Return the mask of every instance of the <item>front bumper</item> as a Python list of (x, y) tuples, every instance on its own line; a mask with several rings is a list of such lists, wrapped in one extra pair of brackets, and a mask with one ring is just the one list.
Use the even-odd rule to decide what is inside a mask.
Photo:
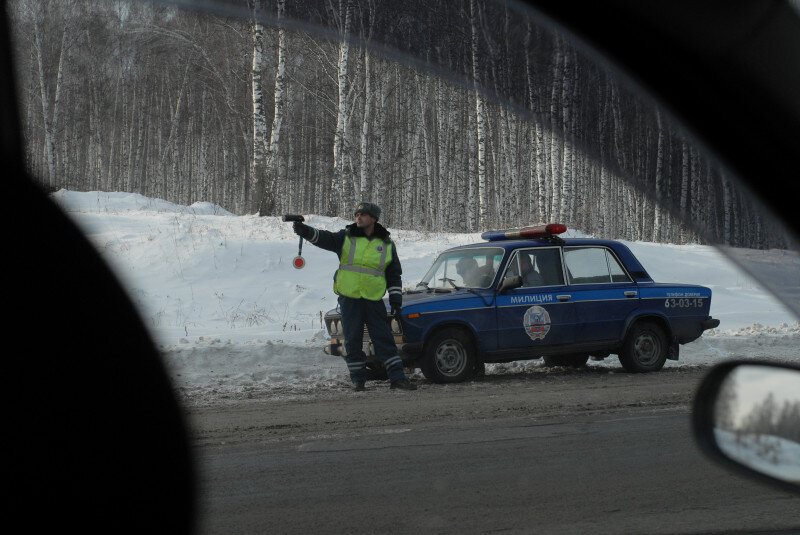
[[(411, 363), (417, 360), (421, 354), (422, 350), (422, 343), (407, 343), (403, 341), (403, 337), (395, 335), (395, 341), (399, 354), (405, 363)], [(342, 338), (331, 338), (330, 343), (322, 348), (327, 355), (346, 357), (345, 340)], [(369, 360), (378, 359), (371, 341), (365, 340), (363, 344), (362, 350)]]

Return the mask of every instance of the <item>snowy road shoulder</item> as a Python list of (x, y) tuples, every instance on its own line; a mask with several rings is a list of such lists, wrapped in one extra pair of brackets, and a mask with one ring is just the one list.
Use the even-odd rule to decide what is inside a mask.
[[(317, 331), (305, 341), (253, 340), (242, 342), (212, 338), (161, 347), (171, 379), (182, 397), (191, 404), (215, 403), (230, 400), (263, 399), (283, 399), (321, 396), (327, 393), (347, 391), (351, 388), (343, 359), (323, 354), (322, 348), (328, 339), (323, 331)], [(731, 359), (761, 359), (782, 362), (800, 362), (800, 322), (772, 327), (757, 324), (731, 331), (710, 331), (696, 341), (682, 347), (679, 361), (667, 361), (665, 368), (709, 366)], [(487, 375), (516, 377), (546, 373), (548, 369), (538, 360), (487, 365)], [(589, 363), (587, 372), (624, 373), (615, 355), (602, 361)], [(426, 383), (418, 370), (413, 376), (416, 381)]]

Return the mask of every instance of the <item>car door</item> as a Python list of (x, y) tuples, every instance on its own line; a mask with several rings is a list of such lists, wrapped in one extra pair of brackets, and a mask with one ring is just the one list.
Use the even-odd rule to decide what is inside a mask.
[[(524, 282), (522, 287), (512, 289), (497, 295), (498, 349), (508, 351), (516, 350), (536, 355), (541, 353), (540, 349), (570, 343), (574, 335), (575, 314), (573, 304), (565, 297), (567, 290), (564, 280), (560, 246), (519, 249), (515, 250), (509, 260), (503, 278), (522, 275)], [(527, 256), (535, 272), (527, 275), (522, 268), (523, 260)]]
[(573, 303), (577, 323), (575, 331), (575, 342), (589, 344), (620, 340), (626, 320), (633, 311), (639, 307), (639, 295), (638, 288), (611, 250), (604, 246), (576, 246), (564, 248), (563, 253), (567, 276), (569, 301)]

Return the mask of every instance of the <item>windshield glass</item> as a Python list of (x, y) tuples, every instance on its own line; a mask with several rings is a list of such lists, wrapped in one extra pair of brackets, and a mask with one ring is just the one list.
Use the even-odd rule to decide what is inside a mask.
[(431, 289), (454, 289), (463, 287), (485, 289), (491, 286), (505, 251), (501, 248), (477, 248), (475, 249), (464, 249), (446, 252), (439, 256), (418, 284), (417, 289), (424, 287)]

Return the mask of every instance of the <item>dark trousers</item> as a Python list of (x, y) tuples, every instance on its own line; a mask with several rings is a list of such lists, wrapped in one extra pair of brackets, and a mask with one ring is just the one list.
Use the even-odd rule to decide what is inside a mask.
[(356, 299), (340, 296), (338, 300), (342, 316), (342, 325), (345, 338), (346, 359), (351, 379), (354, 383), (366, 380), (366, 357), (363, 351), (363, 331), (366, 326), (376, 353), (383, 362), (388, 374), (389, 380), (393, 382), (399, 379), (405, 378), (402, 362), (397, 349), (387, 316), (387, 312), (383, 301), (372, 301), (365, 299)]

